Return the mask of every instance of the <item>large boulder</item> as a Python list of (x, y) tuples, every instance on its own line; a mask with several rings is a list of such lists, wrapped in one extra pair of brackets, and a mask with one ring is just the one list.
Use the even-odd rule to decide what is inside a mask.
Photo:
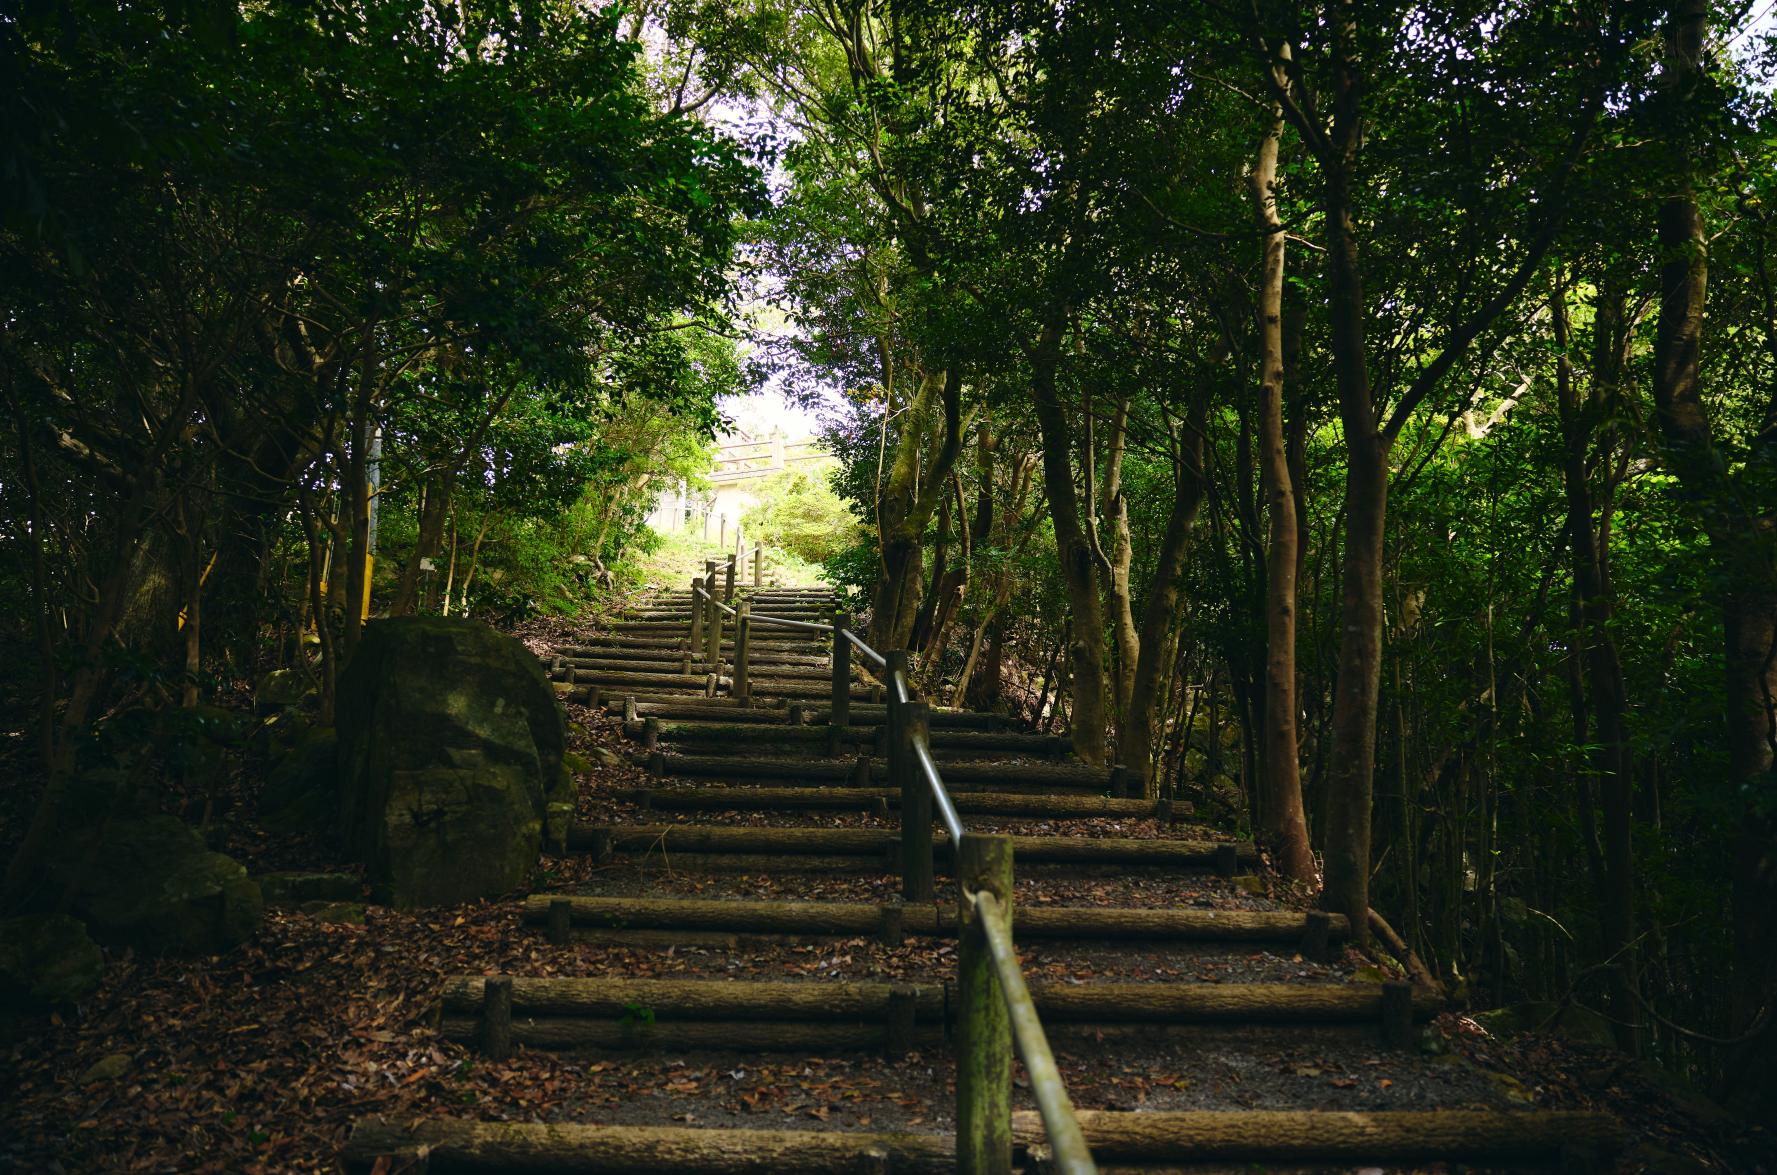
[(347, 850), (365, 863), (377, 898), (400, 907), (452, 904), (503, 894), (525, 883), (546, 843), (562, 842), (573, 810), (571, 785), (561, 769), (565, 743), (562, 717), (542, 666), (522, 643), (473, 620), (407, 617), (371, 623), (339, 683), (337, 703), (340, 827)]
[(0, 921), (0, 1013), (26, 1014), (74, 1004), (97, 989), (103, 968), (103, 955), (79, 920), (64, 914), (31, 914)]
[(240, 863), (221, 853), (209, 851), (200, 835), (177, 817), (163, 813), (125, 814), (106, 819), (97, 830), (72, 837), (51, 867), (52, 879), (71, 888), (74, 912), (84, 919), (92, 936), (103, 944), (132, 947), (144, 953), (192, 956), (221, 953), (250, 938), (264, 913), (261, 892)]

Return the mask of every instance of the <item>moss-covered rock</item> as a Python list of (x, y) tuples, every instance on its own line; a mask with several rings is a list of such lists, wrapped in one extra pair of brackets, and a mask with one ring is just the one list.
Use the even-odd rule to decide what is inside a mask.
[(359, 897), (363, 885), (357, 877), (347, 873), (286, 871), (262, 874), (256, 878), (267, 906), (297, 906), (316, 901), (327, 902), (348, 901)]
[(287, 668), (270, 671), (255, 684), (254, 701), (255, 710), (262, 714), (299, 706), (315, 695), (314, 685), (307, 675), (295, 669)]
[(407, 616), (371, 624), (339, 684), (339, 825), (346, 848), (366, 864), (377, 898), (402, 907), (451, 904), (502, 894), (524, 883), (546, 841), (561, 841), (573, 808), (573, 780), (562, 771), (564, 722), (541, 665), (522, 643), (475, 621)]
[(272, 760), (259, 796), (258, 817), (261, 825), (271, 832), (288, 833), (325, 830), (333, 825), (339, 810), (338, 766), (338, 740), (333, 728), (315, 727), (303, 731), (291, 748)]
[(103, 968), (103, 955), (80, 921), (63, 913), (29, 915), (0, 921), (0, 1010), (12, 1013), (29, 1013), (77, 1003), (97, 988)]
[(224, 952), (252, 936), (264, 912), (261, 893), (242, 865), (224, 854), (208, 851), (200, 835), (174, 816), (155, 813), (107, 820), (97, 832), (71, 838), (64, 855), (50, 867), (53, 880), (72, 889), (74, 911), (86, 921), (89, 932), (101, 943), (130, 947), (149, 954), (200, 955)]
[(311, 901), (302, 903), (300, 911), (325, 923), (363, 925), (366, 921), (366, 907), (360, 903), (341, 901)]

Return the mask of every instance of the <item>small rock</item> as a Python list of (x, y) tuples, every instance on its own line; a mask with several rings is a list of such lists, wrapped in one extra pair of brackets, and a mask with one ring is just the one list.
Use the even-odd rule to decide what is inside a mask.
[(604, 746), (595, 746), (590, 749), (590, 758), (599, 766), (605, 768), (617, 768), (625, 765), (626, 761), (622, 755)]
[(318, 901), (348, 901), (360, 896), (363, 884), (355, 877), (346, 873), (287, 871), (263, 874), (257, 879), (267, 906), (289, 906)]
[(592, 763), (585, 757), (576, 752), (569, 750), (562, 753), (562, 769), (570, 776), (589, 773), (592, 769)]
[(1247, 874), (1245, 875), (1238, 875), (1231, 880), (1235, 890), (1251, 895), (1262, 895), (1266, 892), (1263, 879), (1257, 875)]
[(363, 904), (339, 901), (310, 901), (302, 903), (299, 909), (322, 923), (363, 925), (366, 921), (366, 909)]
[(103, 1057), (85, 1070), (78, 1079), (81, 1085), (88, 1085), (101, 1081), (114, 1080), (122, 1076), (127, 1072), (131, 1059), (128, 1054), (114, 1053)]

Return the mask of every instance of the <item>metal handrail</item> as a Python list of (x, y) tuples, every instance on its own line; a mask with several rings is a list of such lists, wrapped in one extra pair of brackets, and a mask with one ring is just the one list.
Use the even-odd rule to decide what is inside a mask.
[[(886, 657), (872, 648), (860, 637), (854, 632), (848, 629), (843, 632), (848, 641), (858, 652), (879, 669), (886, 669), (887, 665)], [(899, 700), (910, 700), (903, 681), (902, 686), (902, 696)]]
[(803, 621), (752, 612), (749, 616), (753, 622), (796, 630), (823, 633), (832, 633), (832, 626), (818, 622)]
[(965, 833), (965, 829), (952, 799), (945, 788), (926, 739), (914, 738), (910, 740), (915, 759), (918, 764), (931, 792), (940, 817), (951, 837), (953, 845), (959, 845)]
[(737, 615), (736, 609), (714, 598), (710, 593), (700, 586), (696, 589), (698, 595), (712, 602), (725, 613), (731, 616)]
[[(1055, 1169), (1065, 1175), (1097, 1175), (1097, 1171), (1014, 952), (1007, 912), (991, 892), (965, 890), (965, 898), (974, 905), (985, 933), (1019, 1056), (1023, 1059), (1054, 1158)], [(909, 738), (915, 761), (954, 849), (960, 847), (967, 832), (932, 755), (928, 737)], [(837, 629), (832, 625), (749, 612), (749, 622), (842, 636), (868, 661), (879, 669), (887, 669), (888, 660), (850, 629)], [(911, 686), (903, 672), (888, 674), (887, 689), (895, 705), (913, 701)], [(699, 585), (697, 593), (723, 606)]]
[(1097, 1169), (1016, 958), (1007, 910), (993, 893), (984, 891), (966, 892), (982, 928), (1008, 1010), (1014, 1042), (1028, 1074), (1030, 1089), (1037, 1104), (1053, 1155), (1053, 1170), (1071, 1175), (1096, 1175)]

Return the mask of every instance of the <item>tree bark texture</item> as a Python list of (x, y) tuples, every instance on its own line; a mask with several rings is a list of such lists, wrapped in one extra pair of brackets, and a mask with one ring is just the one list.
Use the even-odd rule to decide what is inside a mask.
[(1282, 126), (1281, 108), (1275, 106), (1250, 179), (1263, 251), (1257, 310), (1260, 347), (1260, 481), (1267, 509), (1268, 537), (1265, 571), (1266, 659), (1264, 664), (1260, 769), (1262, 832), (1282, 873), (1293, 880), (1312, 883), (1318, 879), (1306, 825), (1298, 755), (1296, 680), (1296, 637), (1298, 542), (1297, 506), (1284, 430), (1283, 407), (1285, 380), (1283, 306), (1286, 237), (1278, 214), (1274, 188)]
[(1060, 564), (1067, 585), (1072, 617), (1070, 646), (1073, 696), (1072, 729), (1076, 753), (1083, 762), (1096, 765), (1106, 763), (1108, 715), (1106, 701), (1105, 622), (1094, 553), (1082, 522), (1081, 505), (1074, 481), (1072, 432), (1062, 407), (1056, 385), (1064, 326), (1063, 316), (1053, 314), (1043, 327), (1032, 357), (1033, 398), (1042, 438), (1044, 479), (1053, 520)]

